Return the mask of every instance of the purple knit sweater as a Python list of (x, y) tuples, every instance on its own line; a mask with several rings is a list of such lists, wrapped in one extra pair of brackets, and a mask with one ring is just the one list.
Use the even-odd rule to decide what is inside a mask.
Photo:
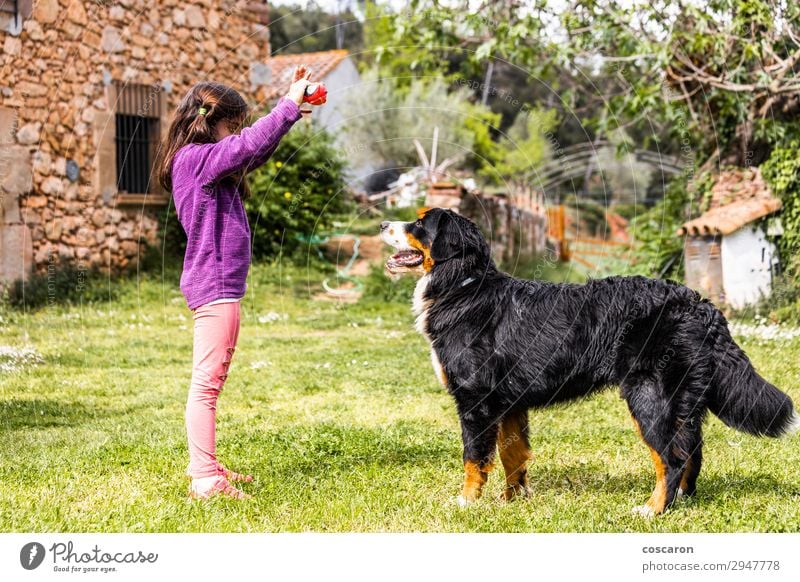
[(174, 155), (172, 170), (173, 195), (179, 220), (187, 236), (187, 245), (180, 285), (189, 307), (193, 310), (209, 302), (223, 298), (239, 298), (244, 296), (250, 263), (250, 231), (243, 203), (233, 180), (224, 180), (227, 176), (252, 170), (263, 164), (276, 149), (281, 139), (301, 116), (298, 105), (284, 97), (270, 113), (236, 135), (229, 136), (215, 143), (186, 145)]

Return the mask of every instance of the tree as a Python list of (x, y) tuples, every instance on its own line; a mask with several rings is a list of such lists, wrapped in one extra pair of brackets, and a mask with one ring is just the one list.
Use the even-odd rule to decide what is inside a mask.
[(531, 194), (535, 186), (535, 176), (531, 176), (531, 170), (551, 156), (551, 146), (548, 138), (557, 124), (557, 119), (554, 111), (530, 110), (519, 114), (506, 135), (500, 141), (500, 160), (492, 171), (503, 178), (511, 187), (515, 193), (522, 193)]
[(434, 127), (439, 127), (437, 160), (453, 159), (455, 166), (485, 167), (495, 163), (494, 145), (489, 138), (489, 127), (499, 122), (499, 116), (494, 115), (485, 108), (471, 103), (466, 88), (450, 89), (442, 78), (414, 79), (405, 88), (398, 79), (380, 77), (377, 70), (366, 71), (362, 78), (363, 90), (352, 98), (344, 112), (347, 122), (342, 126), (349, 143), (363, 145), (352, 149), (356, 164), (365, 163), (379, 166), (388, 162), (403, 167), (417, 166), (419, 162), (414, 143), (415, 138), (430, 154)]
[(363, 26), (350, 9), (334, 14), (328, 13), (312, 1), (307, 6), (291, 5), (270, 6), (270, 43), (273, 53), (284, 54), (292, 54), (330, 50), (343, 48), (357, 53), (363, 45)]
[[(507, 130), (519, 111), (519, 105), (501, 97), (508, 95), (536, 95), (537, 99), (551, 101), (555, 98), (551, 91), (513, 61), (515, 51), (526, 47), (525, 36), (538, 25), (535, 16), (520, 10), (524, 2), (486, 2), (478, 11), (467, 1), (451, 2), (444, 6), (436, 0), (411, 0), (403, 11), (393, 12), (389, 7), (371, 2), (366, 3), (365, 36), (365, 54), (373, 57), (367, 67), (376, 66), (382, 76), (397, 78), (400, 86), (407, 86), (414, 77), (442, 76), (448, 83), (460, 83), (471, 91), (474, 100), (489, 107), (493, 112), (503, 114), (498, 129)], [(508, 40), (497, 44), (501, 47), (507, 45), (515, 48), (512, 52), (494, 51), (490, 45), (498, 34)]]
[(625, 123), (642, 126), (654, 121), (679, 143), (689, 136), (701, 161), (741, 165), (757, 165), (767, 158), (771, 149), (800, 110), (800, 70), (796, 66), (800, 57), (800, 6), (795, 2), (763, 0), (710, 0), (702, 5), (684, 0), (631, 5), (621, 1), (576, 0), (569, 6), (569, 16), (565, 21), (569, 42), (565, 43), (565, 55), (570, 61), (596, 67), (614, 83), (609, 99), (609, 111), (626, 118)]
[(777, 0), (710, 0), (701, 4), (690, 0), (634, 2), (627, 0), (581, 0), (523, 3), (512, 0), (485, 0), (478, 11), (470, 10), (468, 0), (456, 1), (443, 8), (436, 0), (415, 0), (396, 22), (392, 39), (397, 46), (425, 43), (443, 50), (466, 51), (476, 66), (499, 58), (519, 66), (557, 91), (562, 109), (580, 118), (588, 130), (605, 134), (622, 127), (640, 144), (653, 142), (679, 153), (689, 141), (695, 162), (757, 164), (766, 159), (773, 144), (785, 137), (786, 126), (793, 125), (800, 107), (800, 3)]
[[(684, 169), (665, 201), (638, 222), (648, 234), (652, 273), (673, 273), (680, 245), (672, 244), (665, 255), (665, 236), (679, 241), (671, 228), (693, 210), (695, 183), (706, 181), (705, 172), (727, 165), (757, 166), (779, 152), (780, 165), (800, 131), (800, 3), (781, 0), (568, 0), (556, 3), (539, 0), (524, 5), (514, 0), (485, 0), (477, 11), (469, 11), (469, 0), (456, 0), (443, 9), (436, 0), (417, 0), (395, 25), (393, 41), (399, 46), (423, 37), (432, 44), (467, 53), (474, 66), (500, 58), (517, 65), (557, 93), (561, 120), (574, 123), (569, 133), (586, 142), (624, 130), (630, 143), (620, 148), (623, 155), (631, 143), (682, 157)], [(800, 195), (800, 187), (778, 185), (784, 196)], [(426, 10), (448, 13), (434, 21), (426, 17)], [(508, 14), (508, 19), (493, 21), (497, 14)], [(661, 227), (667, 235), (656, 234)]]

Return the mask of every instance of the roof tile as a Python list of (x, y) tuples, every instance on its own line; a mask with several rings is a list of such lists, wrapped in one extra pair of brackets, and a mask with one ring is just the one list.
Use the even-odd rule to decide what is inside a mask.
[(305, 53), (276, 55), (270, 58), (267, 63), (272, 72), (270, 84), (266, 89), (266, 98), (270, 100), (276, 98), (287, 90), (291, 82), (292, 75), (296, 66), (303, 64), (312, 70), (311, 80), (320, 81), (338, 66), (348, 56), (348, 51), (343, 49)]
[(773, 196), (758, 168), (744, 169), (738, 168), (721, 172), (712, 187), (709, 210), (699, 217), (685, 223), (678, 230), (678, 234), (706, 235), (729, 234), (751, 222), (780, 210), (782, 202)]

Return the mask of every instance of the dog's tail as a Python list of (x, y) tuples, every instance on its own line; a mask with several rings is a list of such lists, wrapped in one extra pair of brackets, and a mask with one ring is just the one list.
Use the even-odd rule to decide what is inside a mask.
[(711, 385), (709, 409), (727, 425), (741, 431), (760, 436), (778, 437), (797, 432), (800, 428), (800, 416), (795, 410), (791, 398), (758, 374), (747, 356), (731, 337), (724, 317), (715, 307), (711, 325), (716, 337), (713, 348), (715, 371)]

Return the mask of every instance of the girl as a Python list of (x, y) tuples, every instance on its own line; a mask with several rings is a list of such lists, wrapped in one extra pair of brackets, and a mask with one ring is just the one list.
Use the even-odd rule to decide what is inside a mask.
[(245, 293), (250, 260), (250, 233), (243, 202), (249, 193), (244, 177), (250, 171), (265, 163), (283, 137), (301, 116), (300, 108), (310, 75), (303, 65), (295, 70), (289, 91), (269, 114), (242, 130), (249, 109), (242, 97), (233, 89), (217, 83), (202, 82), (194, 86), (179, 104), (158, 164), (159, 182), (173, 195), (178, 218), (188, 238), (180, 286), (194, 318), (193, 368), (185, 416), (190, 460), (187, 473), (192, 478), (190, 498), (204, 499), (216, 494), (242, 499), (250, 497), (231, 484), (236, 481), (251, 482), (253, 477), (225, 469), (217, 460), (215, 430), (216, 402), (225, 380), (237, 342), (240, 323), (240, 301)]

